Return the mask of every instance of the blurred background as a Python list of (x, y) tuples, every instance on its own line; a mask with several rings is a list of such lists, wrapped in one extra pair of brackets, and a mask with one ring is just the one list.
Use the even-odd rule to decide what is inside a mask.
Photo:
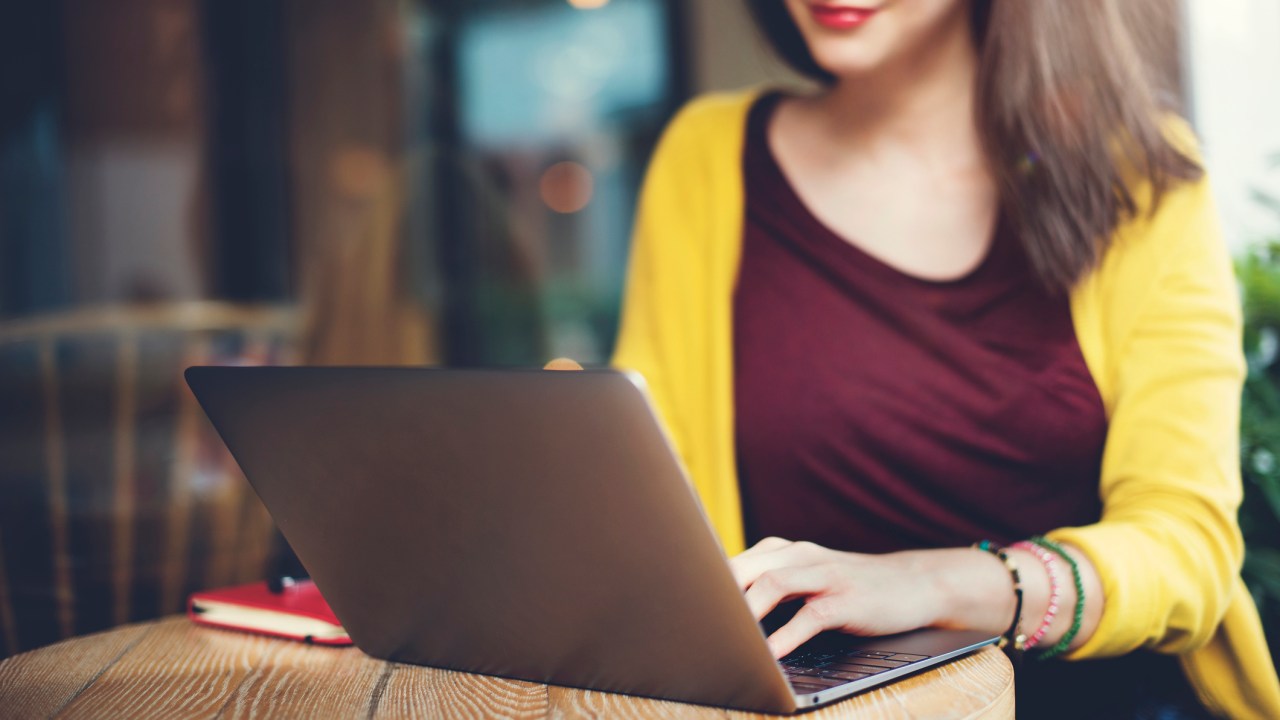
[[(198, 363), (537, 365), (556, 355), (603, 363), (612, 348), (635, 197), (649, 152), (666, 120), (688, 98), (703, 91), (796, 81), (771, 59), (736, 0), (17, 0), (0, 8), (0, 656), (118, 624), (180, 611), (190, 591), (264, 578), (281, 553), (270, 521), (183, 386), (180, 369)], [(1270, 617), (1280, 608), (1280, 398), (1276, 357), (1280, 304), (1280, 5), (1270, 0), (1151, 0), (1137, 18), (1150, 42), (1150, 60), (1182, 90), (1178, 102), (1201, 136), (1250, 309), (1250, 374), (1243, 460), (1249, 487), (1250, 583)]]

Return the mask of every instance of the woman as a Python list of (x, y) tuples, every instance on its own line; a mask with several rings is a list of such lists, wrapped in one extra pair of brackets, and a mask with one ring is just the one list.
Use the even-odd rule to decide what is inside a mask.
[(1115, 0), (1061, 3), (1000, 0), (749, 0), (757, 21), (786, 60), (822, 84), (814, 94), (752, 93), (697, 99), (674, 119), (656, 150), (641, 198), (615, 364), (640, 371), (728, 552), (738, 579), (759, 618), (789, 599), (805, 604), (769, 641), (779, 658), (822, 630), (881, 635), (925, 626), (974, 628), (1005, 636), (1011, 650), (1029, 656), (1018, 673), (1019, 705), (1025, 716), (1280, 717), (1280, 692), (1251, 599), (1237, 577), (1243, 548), (1235, 517), (1240, 497), (1236, 429), (1241, 378), (1238, 305), (1230, 265), (1188, 131), (1162, 112)]

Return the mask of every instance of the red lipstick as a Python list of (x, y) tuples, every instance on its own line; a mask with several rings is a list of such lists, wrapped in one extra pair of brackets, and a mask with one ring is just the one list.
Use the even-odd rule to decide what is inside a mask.
[(870, 20), (877, 10), (836, 4), (811, 4), (809, 8), (816, 22), (825, 27), (836, 30), (850, 30), (861, 26)]

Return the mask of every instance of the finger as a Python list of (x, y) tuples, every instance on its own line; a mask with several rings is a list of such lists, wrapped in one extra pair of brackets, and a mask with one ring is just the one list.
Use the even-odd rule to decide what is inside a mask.
[(794, 543), (788, 540), (774, 536), (763, 539), (730, 559), (730, 567), (738, 583), (740, 589), (745, 590), (749, 585), (748, 578), (741, 576), (740, 568), (755, 568), (753, 559), (789, 546)]
[(755, 548), (732, 559), (730, 563), (731, 570), (741, 589), (748, 589), (763, 573), (783, 567), (812, 565), (823, 557), (821, 548), (808, 542), (788, 542), (784, 545), (778, 545), (771, 549), (760, 548), (757, 552)]
[(739, 556), (771, 551), (787, 547), (794, 543), (791, 541), (780, 537), (770, 536), (759, 541), (751, 547), (739, 554)]
[(788, 566), (790, 558), (784, 553), (785, 548), (778, 550), (740, 555), (730, 560), (730, 568), (741, 590), (747, 590), (759, 577), (768, 572)]
[(810, 602), (800, 609), (790, 621), (769, 636), (768, 644), (776, 659), (781, 659), (822, 631), (836, 629), (826, 618), (825, 614), (817, 611), (814, 603)]
[(746, 591), (744, 596), (756, 620), (761, 620), (780, 603), (786, 600), (818, 593), (826, 589), (826, 585), (823, 581), (824, 573), (814, 568), (783, 568), (766, 572)]

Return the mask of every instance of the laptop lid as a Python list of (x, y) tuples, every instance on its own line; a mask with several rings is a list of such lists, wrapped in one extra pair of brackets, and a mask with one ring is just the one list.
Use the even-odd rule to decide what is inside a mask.
[(625, 375), (611, 371), (558, 372), (374, 368), (195, 368), (186, 370), (187, 382), (285, 536), (356, 644), (374, 657), (541, 682), (767, 712), (792, 712), (797, 703), (729, 571), (726, 559), (642, 392)]

